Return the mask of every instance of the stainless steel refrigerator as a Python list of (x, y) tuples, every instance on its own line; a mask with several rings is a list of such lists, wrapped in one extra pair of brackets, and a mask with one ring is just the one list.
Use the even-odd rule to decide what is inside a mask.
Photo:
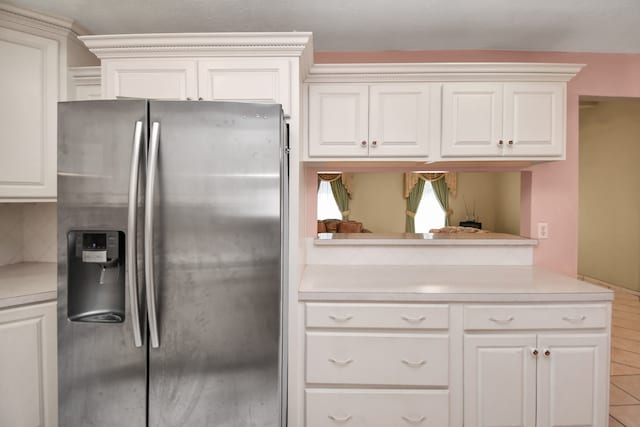
[(250, 427), (280, 427), (286, 425), (285, 305), (286, 291), (287, 161), (286, 130), (280, 105), (193, 101), (108, 100), (59, 103), (58, 182), (58, 361), (60, 427)]

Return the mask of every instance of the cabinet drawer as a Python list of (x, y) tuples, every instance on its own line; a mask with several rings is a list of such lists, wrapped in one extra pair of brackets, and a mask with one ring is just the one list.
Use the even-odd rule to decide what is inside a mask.
[(466, 330), (501, 330), (524, 329), (573, 329), (604, 328), (607, 324), (607, 311), (605, 305), (573, 305), (549, 306), (501, 305), (479, 305), (475, 306), (464, 306), (464, 326)]
[(326, 303), (306, 303), (306, 327), (323, 328), (370, 328), (375, 329), (379, 328), (400, 329), (447, 329), (449, 321), (449, 305), (430, 305), (418, 304), (414, 305), (400, 304), (348, 304)]
[(449, 335), (403, 334), (373, 334), (306, 332), (306, 378), (308, 383), (378, 385), (445, 386), (448, 384)]
[(431, 390), (427, 391), (415, 390), (408, 391), (402, 390), (395, 391), (381, 390), (305, 390), (306, 410), (306, 427), (333, 427), (337, 425), (356, 427), (385, 427), (418, 425), (422, 427), (443, 427), (449, 425), (449, 401), (448, 392), (444, 390)]

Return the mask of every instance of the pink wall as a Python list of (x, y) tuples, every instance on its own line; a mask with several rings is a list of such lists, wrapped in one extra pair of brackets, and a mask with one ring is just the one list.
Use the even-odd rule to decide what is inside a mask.
[[(565, 161), (545, 163), (530, 168), (531, 173), (523, 175), (521, 211), (521, 234), (534, 237), (537, 222), (548, 222), (550, 238), (540, 242), (535, 252), (535, 264), (562, 273), (575, 276), (577, 272), (578, 242), (578, 96), (640, 97), (640, 54), (604, 54), (512, 51), (400, 51), (366, 52), (315, 52), (315, 63), (365, 63), (406, 62), (546, 62), (587, 64), (585, 68), (568, 84), (567, 145), (567, 157)], [(315, 200), (307, 199), (308, 212), (315, 212)], [(308, 169), (307, 184), (315, 186), (315, 178)], [(315, 194), (312, 190), (306, 194)]]

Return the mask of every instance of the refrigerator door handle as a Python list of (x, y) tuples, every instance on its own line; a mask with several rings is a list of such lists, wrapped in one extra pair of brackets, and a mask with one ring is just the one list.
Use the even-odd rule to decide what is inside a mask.
[(144, 258), (146, 282), (146, 295), (147, 309), (149, 324), (151, 348), (159, 348), (159, 338), (156, 308), (156, 302), (154, 272), (153, 238), (154, 188), (156, 178), (159, 141), (159, 132), (160, 124), (154, 121), (151, 128), (145, 198), (144, 249), (145, 256)]
[(130, 307), (131, 311), (134, 340), (135, 347), (142, 347), (142, 339), (138, 295), (137, 266), (137, 214), (138, 186), (140, 163), (140, 154), (142, 143), (143, 131), (143, 121), (137, 121), (134, 128), (133, 145), (131, 159), (129, 187), (128, 202), (128, 218), (126, 244), (126, 249), (128, 269)]

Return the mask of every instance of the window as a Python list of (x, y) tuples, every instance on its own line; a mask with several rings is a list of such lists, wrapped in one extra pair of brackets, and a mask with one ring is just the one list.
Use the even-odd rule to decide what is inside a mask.
[(331, 187), (331, 183), (327, 181), (320, 181), (320, 185), (318, 190), (317, 207), (317, 220), (332, 219), (342, 219), (341, 212), (334, 197)]
[(445, 226), (445, 213), (435, 195), (431, 182), (426, 181), (420, 203), (419, 203), (415, 218), (415, 233), (428, 233), (430, 229), (441, 228)]

